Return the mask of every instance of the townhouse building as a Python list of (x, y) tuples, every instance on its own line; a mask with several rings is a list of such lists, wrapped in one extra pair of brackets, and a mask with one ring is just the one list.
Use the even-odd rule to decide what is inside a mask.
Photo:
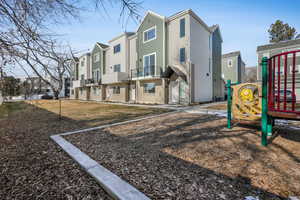
[[(97, 43), (91, 53), (83, 55), (76, 62), (74, 59), (74, 82), (71, 94), (75, 93), (71, 98), (89, 100), (110, 101), (140, 103), (163, 104), (169, 103), (174, 104), (189, 104), (199, 102), (205, 102), (223, 99), (224, 94), (223, 89), (223, 83), (221, 75), (222, 37), (218, 25), (208, 26), (191, 10), (185, 10), (168, 17), (162, 16), (151, 11), (147, 12), (136, 32), (127, 32), (110, 40), (108, 45)], [(92, 85), (81, 80), (90, 79), (88, 73), (93, 78)], [(76, 95), (77, 90), (82, 91), (81, 95)], [(84, 57), (86, 65), (81, 63)], [(86, 61), (90, 59), (90, 64)], [(97, 88), (96, 93), (93, 88)]]
[[(261, 62), (263, 57), (267, 57), (269, 58), (275, 55), (289, 51), (300, 50), (300, 39), (296, 39), (294, 40), (284, 41), (272, 44), (262, 45), (257, 47), (258, 64), (257, 67), (257, 76), (258, 82), (262, 80)], [(287, 73), (287, 88), (288, 90), (292, 90), (292, 69), (293, 63), (291, 55), (290, 55), (287, 60), (287, 71), (285, 72), (284, 67), (284, 56), (282, 56), (281, 61), (281, 66), (280, 73), (282, 77), (281, 78), (281, 84), (282, 84), (281, 88), (283, 88), (284, 82), (283, 74)], [(300, 95), (300, 61), (299, 56), (300, 58), (300, 53), (296, 53), (295, 80), (295, 91), (297, 100), (299, 99)]]
[(223, 55), (222, 58), (222, 76), (225, 81), (229, 80), (233, 83), (239, 82), (240, 83), (244, 82), (246, 77), (245, 66), (245, 64), (242, 58), (240, 51), (234, 51), (236, 52), (231, 52)]

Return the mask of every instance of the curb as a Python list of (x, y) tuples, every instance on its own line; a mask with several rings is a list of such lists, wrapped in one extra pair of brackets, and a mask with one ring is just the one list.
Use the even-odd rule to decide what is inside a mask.
[(91, 176), (95, 179), (110, 196), (117, 200), (151, 200), (148, 197), (129, 184), (113, 173), (97, 163), (97, 162), (81, 151), (76, 147), (67, 141), (59, 135), (55, 135), (50, 138), (55, 142), (70, 156)]

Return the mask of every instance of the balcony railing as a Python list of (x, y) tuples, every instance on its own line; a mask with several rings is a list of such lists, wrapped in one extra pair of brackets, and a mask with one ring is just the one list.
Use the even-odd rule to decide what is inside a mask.
[(119, 83), (117, 82), (127, 81), (129, 76), (127, 72), (110, 72), (112, 73), (107, 73), (103, 75), (102, 80), (102, 84)]
[[(132, 69), (130, 73), (130, 75), (131, 79), (138, 78), (155, 77), (161, 77), (162, 75), (162, 68), (157, 66), (149, 66), (151, 67), (144, 68), (140, 68)], [(157, 71), (158, 70), (160, 71)]]

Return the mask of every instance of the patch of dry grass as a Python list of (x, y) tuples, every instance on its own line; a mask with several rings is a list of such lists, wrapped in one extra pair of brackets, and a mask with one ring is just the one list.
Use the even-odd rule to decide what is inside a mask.
[[(131, 106), (107, 104), (93, 102), (86, 102), (75, 100), (61, 100), (61, 106), (62, 110), (61, 111), (62, 117), (78, 121), (84, 121), (87, 126), (95, 126), (109, 123), (113, 123), (117, 122), (131, 119), (147, 115), (164, 113), (170, 111), (166, 109), (150, 108)], [(59, 114), (59, 100), (38, 100), (36, 101), (31, 101), (27, 102), (53, 113)]]

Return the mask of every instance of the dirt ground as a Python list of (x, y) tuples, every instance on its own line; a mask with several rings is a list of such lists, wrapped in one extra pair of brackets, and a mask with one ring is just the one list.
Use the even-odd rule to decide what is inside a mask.
[(31, 102), (32, 104), (19, 102), (13, 103), (6, 103), (0, 107), (1, 112), (0, 121), (0, 199), (31, 200), (55, 199), (56, 200), (65, 199), (69, 200), (110, 199), (110, 198), (93, 179), (86, 174), (77, 164), (50, 139), (50, 135), (56, 134), (67, 131), (85, 128), (95, 124), (104, 124), (108, 122), (112, 122), (130, 119), (147, 114), (154, 114), (161, 111), (153, 109), (144, 109), (132, 107), (120, 106), (114, 106), (92, 103), (86, 103), (67, 101), (63, 101), (63, 118), (58, 120), (56, 101), (39, 101), (37, 106), (37, 102)]
[(126, 180), (152, 199), (243, 199), (247, 196), (257, 196), (261, 199), (285, 199), (289, 196), (300, 196), (300, 130), (291, 130), (287, 127), (281, 128), (268, 147), (261, 147), (259, 132), (256, 128), (245, 125), (236, 126), (229, 131), (226, 127), (226, 119), (213, 116), (182, 113), (180, 114), (171, 114), (165, 117), (114, 127), (82, 134), (71, 135), (66, 138), (101, 164)]
[(227, 110), (227, 103), (225, 102), (220, 104), (215, 105), (211, 105), (203, 108), (205, 108), (205, 109), (220, 110)]

